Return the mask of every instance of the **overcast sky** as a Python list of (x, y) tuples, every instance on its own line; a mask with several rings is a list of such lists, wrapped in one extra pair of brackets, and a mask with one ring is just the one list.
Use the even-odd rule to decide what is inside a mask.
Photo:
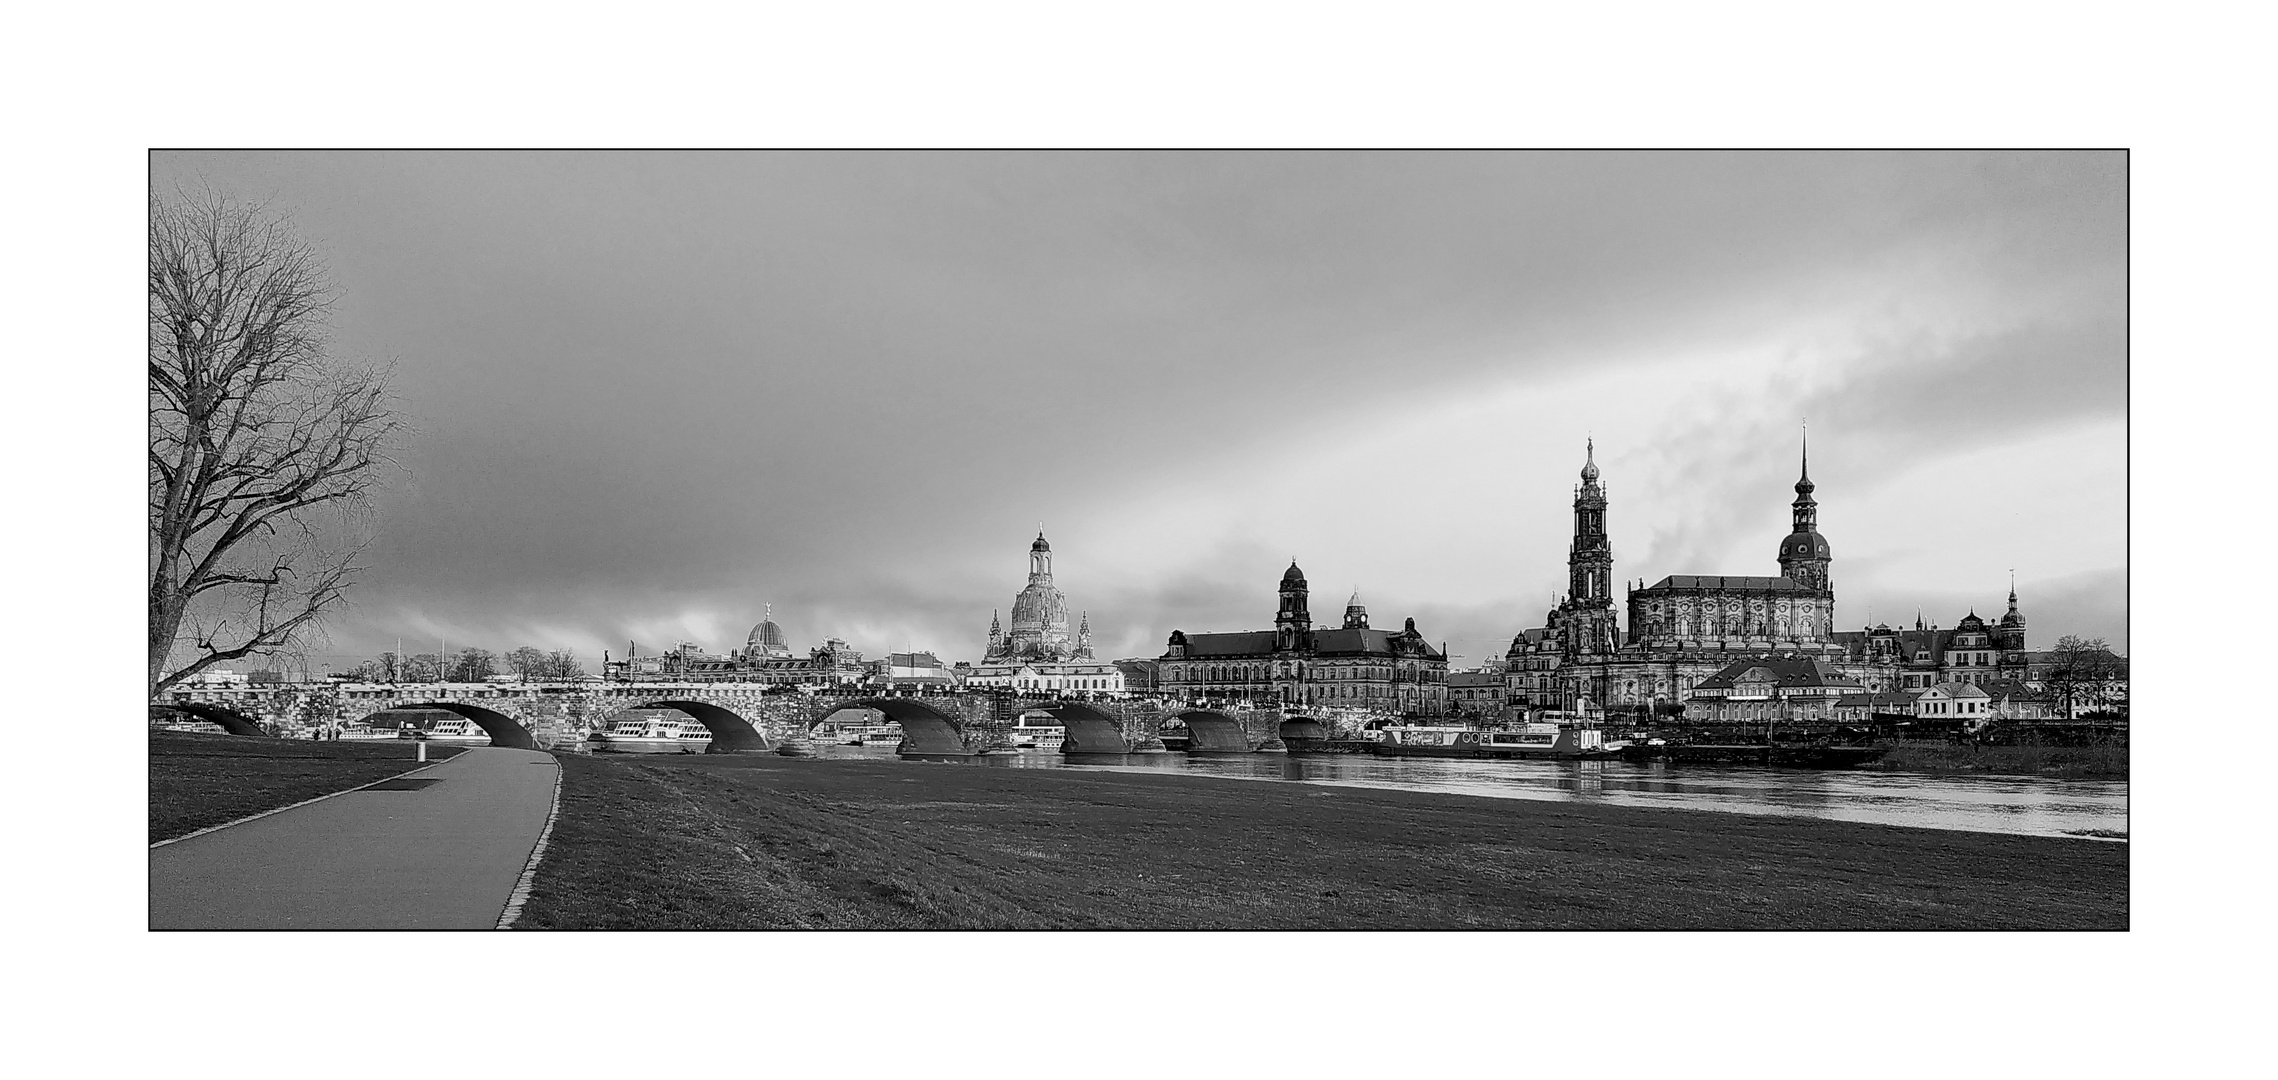
[(335, 352), (395, 364), (401, 402), (417, 428), (352, 609), (330, 624), (334, 665), (393, 646), (571, 647), (587, 660), (691, 640), (717, 652), (740, 644), (768, 601), (798, 650), (838, 635), (871, 654), (910, 647), (977, 661), (992, 609), (1010, 609), (1039, 520), (1054, 546), (1058, 582), (1107, 656), (1157, 656), (1168, 633), (1269, 628), (1280, 574), (1294, 555), (1312, 581), (1315, 619), (1332, 621), (1357, 586), (1378, 626), (1409, 618), (1473, 667), (1542, 619), (1563, 583), (1572, 489), (1590, 436), (1608, 488), (1617, 577), (1777, 573), (1804, 416), (1842, 627), (1999, 614), (2013, 567), (2036, 649), (2069, 632), (2126, 643), (2126, 161), (2120, 154), (287, 154), (158, 154), (153, 178), (268, 202), (323, 252), (336, 285)]

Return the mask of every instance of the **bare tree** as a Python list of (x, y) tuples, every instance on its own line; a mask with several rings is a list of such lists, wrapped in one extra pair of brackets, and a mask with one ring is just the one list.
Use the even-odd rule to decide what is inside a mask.
[(317, 633), (322, 616), (342, 603), (366, 537), (371, 496), (387, 471), (389, 446), (406, 429), (391, 408), (387, 371), (334, 362), (326, 354), (322, 325), (330, 295), (315, 253), (281, 219), (211, 193), (151, 199), (148, 274), (150, 571), (149, 686), (152, 696), (213, 664), (295, 647)]
[(526, 681), (544, 679), (548, 670), (548, 658), (546, 653), (531, 646), (522, 646), (511, 651), (502, 658), (509, 671)]
[(2115, 684), (2125, 678), (2124, 661), (2112, 652), (2104, 639), (2066, 635), (2059, 639), (2047, 657), (2048, 666), (2042, 680), (2045, 688), (2057, 697), (2063, 718), (2073, 718), (2078, 707), (2093, 707), (2103, 704), (2112, 693)]
[(573, 681), (583, 677), (585, 673), (581, 664), (570, 651), (557, 649), (548, 654), (545, 659), (545, 678), (555, 681)]
[(451, 666), (448, 679), (454, 682), (479, 682), (496, 673), (493, 654), (486, 649), (471, 647), (464, 650), (450, 661)]

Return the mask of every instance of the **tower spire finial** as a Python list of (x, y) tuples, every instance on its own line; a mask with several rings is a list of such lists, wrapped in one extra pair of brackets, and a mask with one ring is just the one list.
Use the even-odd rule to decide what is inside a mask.
[(1801, 467), (1801, 478), (1808, 480), (1808, 416), (1802, 419), (1802, 444)]

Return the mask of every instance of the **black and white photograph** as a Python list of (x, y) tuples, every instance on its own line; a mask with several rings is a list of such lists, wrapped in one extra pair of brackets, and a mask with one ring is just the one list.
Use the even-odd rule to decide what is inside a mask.
[(153, 929), (2124, 929), (2128, 928), (2127, 157), (2123, 150), (1817, 152), (153, 152), (150, 162), (150, 923)]
[[(2216, 4), (2131, 13), (2025, 4), (1575, 9), (1449, 5), (938, 6), (302, 9), (229, 0), (171, 11), (33, 11), (14, 70), (11, 499), (19, 568), (10, 630), (21, 737), (10, 742), (27, 1075), (512, 1076), (2196, 1076), (2253, 1075), (2268, 877), (2257, 756), (2269, 353), (2270, 153), (2253, 139), (2260, 24)], [(139, 328), (147, 360), (139, 407), (122, 354)]]

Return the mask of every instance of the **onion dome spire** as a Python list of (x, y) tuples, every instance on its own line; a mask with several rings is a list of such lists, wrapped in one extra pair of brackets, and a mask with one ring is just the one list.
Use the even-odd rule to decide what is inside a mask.
[(1810, 500), (1815, 487), (1808, 475), (1808, 420), (1803, 423), (1801, 469), (1795, 489), (1799, 496), (1799, 502)]
[(1580, 473), (1581, 479), (1586, 483), (1595, 483), (1601, 475), (1599, 468), (1594, 464), (1594, 438), (1586, 438), (1586, 462)]

